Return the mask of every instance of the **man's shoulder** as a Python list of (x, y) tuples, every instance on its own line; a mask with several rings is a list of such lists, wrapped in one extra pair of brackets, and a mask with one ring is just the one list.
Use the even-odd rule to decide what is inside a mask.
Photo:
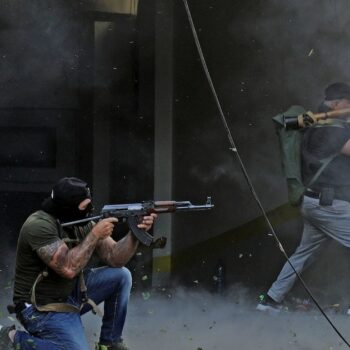
[(350, 128), (348, 124), (343, 122), (335, 123), (337, 122), (331, 122), (327, 123), (321, 124), (316, 124), (306, 129), (304, 135), (304, 139), (317, 138), (321, 137), (327, 140), (331, 140), (339, 137), (346, 138), (350, 138)]
[(41, 247), (50, 244), (59, 239), (59, 231), (57, 227), (57, 223), (55, 218), (49, 214), (41, 210), (35, 212), (29, 216), (23, 225), (19, 237), (19, 245), (24, 244), (29, 244), (32, 250), (36, 250)]
[(347, 121), (334, 118), (333, 119), (329, 119), (321, 120), (314, 124), (310, 127), (307, 129), (314, 130), (326, 131), (337, 130), (344, 130), (349, 131), (350, 129), (350, 125)]
[(326, 158), (333, 155), (340, 153), (342, 148), (345, 144), (350, 138), (350, 133), (347, 123), (342, 123), (336, 124), (331, 123), (329, 124), (325, 124), (315, 125), (309, 128), (307, 128), (303, 136), (302, 149), (304, 156), (310, 155), (310, 154), (314, 156), (318, 159)]
[(52, 226), (52, 225), (56, 226), (57, 224), (57, 222), (55, 218), (51, 215), (42, 210), (38, 210), (30, 215), (27, 219), (24, 224), (24, 226), (31, 225), (47, 225)]

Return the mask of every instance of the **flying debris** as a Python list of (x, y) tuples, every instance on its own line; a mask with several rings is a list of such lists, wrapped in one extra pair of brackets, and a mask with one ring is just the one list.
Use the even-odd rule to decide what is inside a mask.
[(142, 295), (143, 299), (146, 300), (150, 299), (151, 295), (149, 292), (143, 292)]

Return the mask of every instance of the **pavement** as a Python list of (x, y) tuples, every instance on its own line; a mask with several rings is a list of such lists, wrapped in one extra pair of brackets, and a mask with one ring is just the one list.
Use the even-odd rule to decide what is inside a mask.
[[(270, 350), (292, 350), (296, 349), (311, 350), (332, 350), (348, 348), (335, 332), (317, 309), (310, 308), (306, 311), (296, 309), (292, 311), (285, 309), (277, 315), (256, 311), (256, 303), (247, 298), (244, 290), (233, 290), (225, 296), (196, 291), (188, 291), (180, 289), (175, 292), (161, 295), (151, 293), (146, 297), (141, 293), (136, 293), (131, 297), (127, 321), (124, 336), (125, 341), (131, 350), (215, 350), (251, 350), (255, 349)], [(346, 315), (346, 310), (339, 308), (327, 308), (328, 316), (343, 335), (350, 340), (350, 317)], [(89, 315), (83, 319), (91, 345), (96, 341), (100, 322), (97, 316)]]
[[(232, 288), (224, 295), (220, 295), (198, 290), (179, 288), (173, 292), (165, 291), (161, 293), (145, 292), (133, 292), (130, 300), (127, 321), (125, 326), (124, 339), (130, 350), (287, 350), (343, 350), (348, 348), (317, 309), (309, 306), (305, 308), (286, 308), (279, 314), (271, 314), (257, 311), (254, 296), (244, 288)], [(327, 307), (326, 311), (336, 328), (350, 341), (350, 317), (346, 315), (346, 305), (334, 307)], [(97, 316), (90, 313), (82, 317), (88, 339), (92, 350), (98, 337), (101, 319)], [(0, 324), (13, 324), (15, 320), (4, 312), (4, 306), (8, 300), (2, 298), (1, 305)]]

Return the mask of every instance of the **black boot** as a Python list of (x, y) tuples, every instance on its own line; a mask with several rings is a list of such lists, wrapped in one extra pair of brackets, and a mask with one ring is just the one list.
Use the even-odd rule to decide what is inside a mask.
[(12, 326), (4, 327), (3, 326), (0, 330), (0, 349), (3, 350), (11, 350), (15, 349), (13, 342), (10, 340), (9, 336), (9, 332), (13, 330), (15, 330), (15, 326), (13, 324)]
[(97, 344), (96, 348), (94, 349), (99, 350), (129, 350), (129, 348), (125, 345), (126, 344), (122, 341), (108, 345), (101, 344)]

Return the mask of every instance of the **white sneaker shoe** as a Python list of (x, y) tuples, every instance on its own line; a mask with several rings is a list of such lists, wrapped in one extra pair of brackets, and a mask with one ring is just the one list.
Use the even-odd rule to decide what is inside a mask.
[(278, 303), (272, 299), (272, 298), (267, 295), (260, 295), (259, 298), (260, 300), (256, 308), (259, 311), (274, 313), (280, 313), (283, 307), (281, 303)]

